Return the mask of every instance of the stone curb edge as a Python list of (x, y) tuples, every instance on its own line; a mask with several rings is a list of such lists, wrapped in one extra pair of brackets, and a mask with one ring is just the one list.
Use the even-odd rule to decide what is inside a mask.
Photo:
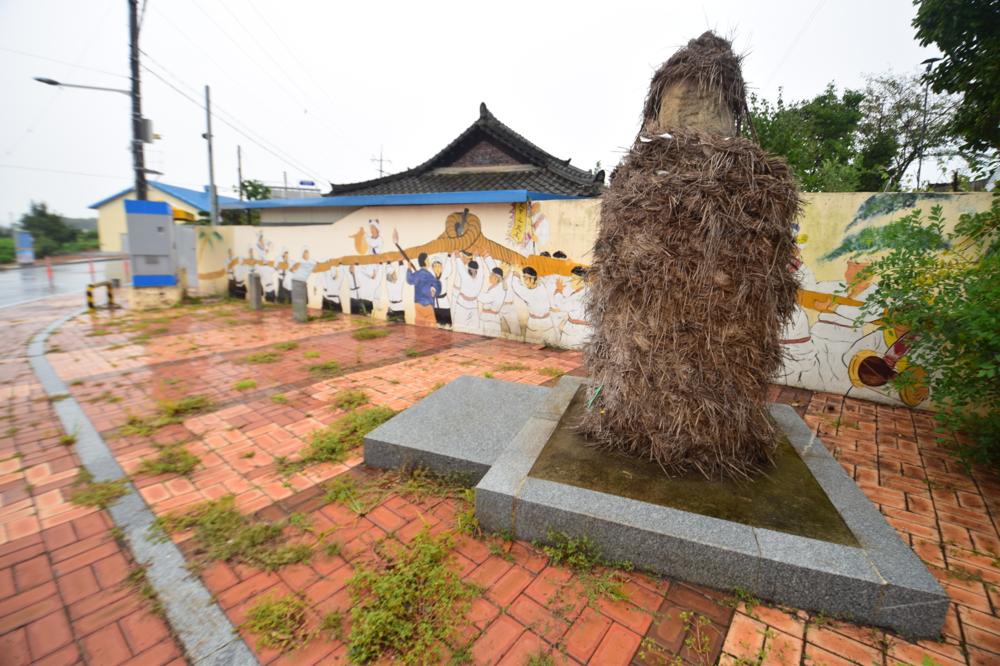
[[(189, 572), (182, 554), (173, 541), (156, 539), (150, 530), (155, 520), (155, 516), (130, 481), (126, 481), (129, 493), (107, 509), (116, 525), (121, 529), (136, 561), (146, 567), (147, 578), (159, 597), (170, 625), (193, 664), (214, 666), (235, 665), (257, 665), (258, 661), (200, 579)], [(32, 337), (27, 350), (29, 361), (43, 389), (48, 396), (61, 398), (52, 404), (66, 432), (75, 434), (77, 439), (75, 449), (84, 467), (99, 481), (123, 478), (125, 474), (105, 442), (45, 356), (45, 343), (50, 335), (68, 321), (88, 311), (83, 308), (54, 321)]]

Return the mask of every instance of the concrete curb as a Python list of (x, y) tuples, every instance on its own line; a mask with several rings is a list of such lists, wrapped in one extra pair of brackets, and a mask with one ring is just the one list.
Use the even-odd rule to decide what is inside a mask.
[[(156, 518), (132, 484), (128, 482), (129, 493), (107, 509), (116, 526), (122, 530), (136, 561), (145, 566), (147, 578), (162, 602), (168, 621), (193, 664), (218, 665), (255, 665), (259, 662), (200, 580), (188, 571), (183, 555), (173, 542), (155, 540), (149, 531)], [(29, 361), (45, 392), (50, 396), (70, 396), (52, 403), (66, 432), (76, 434), (75, 448), (83, 466), (99, 481), (123, 478), (125, 474), (105, 442), (45, 356), (45, 342), (51, 334), (69, 320), (87, 311), (82, 309), (55, 321), (34, 336), (28, 346)]]

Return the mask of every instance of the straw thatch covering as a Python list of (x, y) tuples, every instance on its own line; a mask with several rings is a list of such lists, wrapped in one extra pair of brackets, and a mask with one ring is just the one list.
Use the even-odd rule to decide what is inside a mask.
[(677, 127), (691, 126), (730, 136), (737, 134), (748, 124), (749, 115), (746, 99), (746, 89), (741, 70), (741, 57), (732, 52), (731, 43), (709, 31), (704, 33), (679, 50), (658, 69), (652, 78), (643, 109), (643, 131), (659, 134), (670, 126)]
[[(776, 436), (768, 417), (765, 399), (768, 381), (783, 363), (779, 332), (795, 307), (797, 284), (790, 267), (796, 254), (791, 225), (801, 206), (797, 191), (784, 160), (767, 155), (752, 141), (684, 127), (658, 128), (663, 136), (641, 134), (616, 172), (602, 202), (600, 228), (589, 273), (590, 299), (588, 314), (595, 331), (585, 357), (596, 391), (581, 428), (600, 445), (658, 461), (670, 473), (695, 469), (708, 476), (745, 476), (769, 462)], [(735, 110), (727, 85), (741, 79), (731, 50), (713, 59), (691, 51), (700, 42), (715, 43), (702, 36), (673, 58), (653, 78), (649, 100), (663, 93), (663, 82), (689, 80), (722, 86), (721, 100)], [(709, 67), (721, 59), (725, 76), (702, 74), (699, 67)], [(670, 69), (677, 59), (679, 72)]]

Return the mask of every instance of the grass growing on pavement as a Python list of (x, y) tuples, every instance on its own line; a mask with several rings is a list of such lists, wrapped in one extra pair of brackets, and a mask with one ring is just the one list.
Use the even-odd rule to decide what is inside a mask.
[(204, 395), (193, 395), (177, 400), (163, 400), (158, 405), (157, 412), (150, 417), (129, 416), (125, 425), (120, 428), (120, 434), (127, 436), (135, 435), (148, 436), (160, 428), (168, 425), (181, 422), (183, 418), (208, 409), (212, 407), (212, 401)]
[(587, 536), (576, 538), (550, 528), (547, 533), (546, 544), (537, 544), (550, 559), (552, 564), (565, 566), (578, 574), (586, 595), (591, 603), (602, 596), (614, 600), (624, 600), (628, 599), (623, 586), (627, 580), (622, 571), (631, 571), (633, 567), (630, 562), (609, 562), (602, 557), (595, 543)]
[(279, 361), (281, 357), (277, 352), (256, 352), (245, 357), (245, 362), (255, 364), (262, 364), (273, 363)]
[(96, 507), (103, 509), (108, 507), (118, 499), (128, 493), (127, 483), (126, 479), (117, 479), (109, 481), (95, 482), (91, 473), (84, 468), (80, 468), (73, 485), (73, 489), (70, 495), (70, 501), (78, 505)]
[(77, 441), (77, 436), (74, 434), (64, 434), (60, 436), (59, 441), (60, 444), (66, 446), (70, 446), (74, 445)]
[(247, 379), (239, 380), (233, 384), (233, 388), (238, 391), (244, 391), (253, 389), (257, 387), (257, 383), (255, 379)]
[(201, 461), (182, 444), (177, 444), (162, 447), (156, 457), (143, 459), (138, 469), (138, 473), (154, 475), (165, 474), (173, 474), (188, 476), (197, 468)]
[(394, 416), (395, 411), (383, 406), (376, 406), (361, 410), (356, 410), (342, 416), (325, 428), (312, 432), (310, 444), (301, 451), (301, 457), (299, 461), (286, 462), (278, 466), (286, 473), (292, 473), (306, 465), (323, 462), (339, 462), (344, 458), (347, 452), (362, 445), (364, 436), (369, 432)]
[(519, 371), (528, 370), (529, 366), (521, 363), (515, 362), (503, 362), (496, 367), (495, 370), (501, 372), (515, 371)]
[(289, 523), (285, 521), (275, 522), (257, 520), (243, 514), (236, 508), (234, 496), (230, 495), (185, 509), (181, 512), (171, 513), (157, 518), (156, 526), (168, 533), (193, 530), (196, 547), (196, 562), (216, 560), (245, 564), (267, 570), (275, 570), (285, 565), (309, 561), (312, 554), (312, 547), (304, 543), (289, 544), (284, 532)]
[(161, 617), (165, 617), (165, 611), (162, 603), (155, 589), (149, 581), (146, 572), (147, 567), (140, 565), (134, 565), (130, 571), (123, 584), (135, 590), (138, 594), (149, 602), (152, 611), (157, 615)]
[(375, 548), (380, 560), (372, 565), (360, 564), (348, 584), (352, 596), (351, 629), (347, 641), (350, 659), (359, 663), (365, 663), (389, 655), (395, 664), (435, 663), (443, 656), (444, 650), (454, 648), (459, 624), (455, 619), (464, 617), (473, 598), (480, 592), (475, 586), (462, 580), (449, 564), (451, 541), (447, 535), (433, 537), (424, 529), (408, 546), (392, 541), (376, 543)]
[(322, 363), (312, 365), (308, 367), (309, 373), (316, 374), (323, 376), (330, 376), (338, 374), (340, 371), (340, 366), (338, 362), (334, 360), (330, 360)]
[(290, 594), (279, 597), (267, 594), (248, 609), (247, 618), (241, 626), (258, 636), (258, 646), (276, 649), (282, 652), (287, 652), (302, 647), (312, 636), (306, 625), (306, 614), (307, 604), (301, 594)]
[(355, 389), (341, 391), (336, 394), (332, 401), (332, 406), (338, 409), (347, 410), (351, 410), (361, 406), (369, 402), (368, 396), (364, 391)]
[(288, 404), (288, 398), (282, 393), (278, 393), (270, 396), (271, 401), (277, 404)]
[(314, 359), (320, 357), (320, 352), (313, 350), (303, 352), (303, 358)]
[(361, 341), (370, 340), (382, 337), (388, 336), (391, 332), (388, 328), (379, 328), (368, 326), (367, 326), (354, 330), (351, 335), (355, 340)]
[(552, 367), (542, 367), (537, 371), (541, 374), (551, 377), (556, 378), (561, 377), (566, 372), (558, 368)]
[(404, 354), (408, 357), (413, 358), (419, 356), (420, 352), (416, 348), (410, 347), (404, 350)]
[(280, 351), (290, 351), (298, 348), (299, 343), (294, 341), (284, 341), (286, 342), (281, 342), (274, 345), (274, 348)]

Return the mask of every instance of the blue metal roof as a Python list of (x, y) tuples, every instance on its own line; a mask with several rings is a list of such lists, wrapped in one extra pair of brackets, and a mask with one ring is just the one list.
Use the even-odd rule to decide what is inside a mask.
[(507, 203), (546, 200), (559, 200), (585, 198), (577, 196), (537, 192), (526, 190), (481, 190), (473, 191), (370, 195), (312, 197), (308, 198), (274, 199), (228, 203), (221, 208), (228, 209), (250, 209), (340, 207), (391, 206), (416, 205)]
[[(200, 211), (209, 211), (211, 207), (207, 191), (201, 191), (175, 186), (160, 182), (148, 182), (150, 187), (184, 202)], [(130, 187), (90, 205), (89, 208), (96, 209), (111, 201), (129, 193), (134, 192), (134, 188)], [(240, 203), (238, 199), (220, 195), (218, 197), (220, 208), (224, 205)]]

